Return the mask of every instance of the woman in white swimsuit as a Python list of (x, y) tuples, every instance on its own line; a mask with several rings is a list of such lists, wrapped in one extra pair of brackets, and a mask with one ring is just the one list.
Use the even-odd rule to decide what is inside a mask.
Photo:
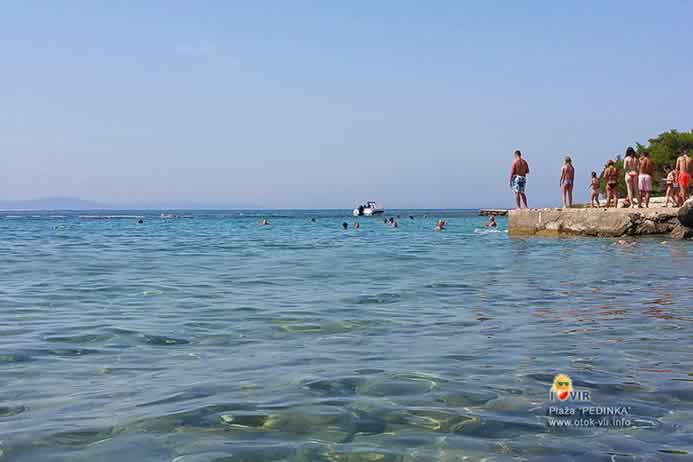
[(639, 162), (634, 149), (632, 147), (628, 147), (625, 154), (624, 163), (625, 177), (624, 177), (627, 188), (628, 198), (631, 207), (635, 207), (635, 203), (634, 198), (638, 196), (638, 186)]

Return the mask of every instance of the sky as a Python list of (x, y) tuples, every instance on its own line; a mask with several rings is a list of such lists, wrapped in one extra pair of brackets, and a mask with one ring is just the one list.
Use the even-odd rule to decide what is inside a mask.
[(509, 207), (515, 202), (507, 183), (514, 149), (521, 149), (531, 168), (527, 188), (530, 206), (560, 206), (559, 174), (564, 155), (572, 155), (576, 169), (576, 200), (589, 201), (589, 174), (636, 142), (644, 143), (665, 129), (693, 130), (693, 1), (466, 1), (352, 0), (348, 2), (314, 1), (53, 1), (15, 0), (4, 2), (0, 19), (0, 199), (11, 200), (66, 196), (120, 205), (191, 202), (229, 207), (304, 208), (350, 208), (371, 198), (390, 208), (442, 208)]

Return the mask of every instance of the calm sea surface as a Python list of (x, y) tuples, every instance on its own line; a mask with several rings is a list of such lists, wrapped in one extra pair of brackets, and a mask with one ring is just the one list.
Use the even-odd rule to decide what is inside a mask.
[[(401, 211), (400, 227), (392, 230), (379, 218), (360, 219), (361, 229), (340, 230), (342, 221), (354, 222), (348, 211), (254, 212), (180, 212), (193, 218), (162, 219), (152, 212), (0, 213), (0, 461), (384, 461), (553, 461), (693, 461), (693, 325), (692, 244), (649, 237), (620, 243), (607, 239), (509, 239), (504, 218), (496, 232), (483, 229), (483, 219), (465, 211)], [(551, 405), (576, 410), (600, 405), (626, 410), (622, 427), (552, 428)], [(551, 383), (558, 372), (571, 376), (575, 390), (590, 392), (591, 401), (558, 404), (548, 400)], [(133, 218), (92, 219), (80, 215), (144, 215), (144, 225)], [(450, 219), (445, 232), (432, 230), (437, 217)], [(268, 216), (271, 226), (257, 226), (262, 216)]]

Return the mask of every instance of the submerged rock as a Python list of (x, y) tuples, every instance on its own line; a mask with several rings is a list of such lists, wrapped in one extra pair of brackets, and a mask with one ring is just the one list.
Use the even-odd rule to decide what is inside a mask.
[(682, 240), (683, 239), (689, 239), (693, 238), (693, 229), (682, 225), (678, 225), (671, 231), (671, 238)]

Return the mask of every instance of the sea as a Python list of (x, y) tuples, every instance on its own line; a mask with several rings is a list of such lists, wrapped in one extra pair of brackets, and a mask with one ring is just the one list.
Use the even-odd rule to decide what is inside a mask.
[[(484, 228), (485, 219), (468, 210), (407, 210), (387, 211), (400, 225), (395, 229), (380, 217), (354, 218), (349, 210), (209, 211), (125, 211), (0, 212), (0, 461), (101, 461), (242, 462), (281, 461), (693, 461), (693, 243), (658, 237), (623, 239), (509, 237), (503, 216), (497, 229)], [(550, 391), (558, 373), (567, 376), (571, 391), (563, 401)], [(433, 230), (437, 219), (449, 220), (445, 231)]]

